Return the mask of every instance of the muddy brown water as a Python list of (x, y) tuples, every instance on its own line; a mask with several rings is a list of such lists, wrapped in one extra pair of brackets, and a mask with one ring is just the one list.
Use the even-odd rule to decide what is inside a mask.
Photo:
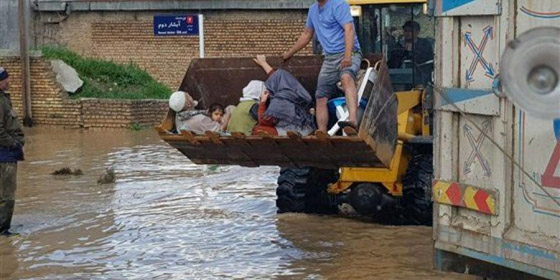
[[(0, 279), (221, 279), (225, 278), (282, 279), (474, 279), (463, 275), (438, 273), (432, 270), (432, 252), (431, 227), (387, 227), (346, 218), (293, 214), (277, 215), (275, 207), (275, 182), (278, 171), (277, 167), (247, 168), (232, 166), (195, 166), (178, 152), (161, 141), (154, 131), (87, 131), (46, 128), (27, 129), (26, 161), (19, 164), (17, 201), (12, 228), (21, 235), (9, 238), (0, 237)], [(115, 184), (97, 185), (97, 177), (109, 166), (115, 167), (117, 179)], [(66, 166), (83, 169), (84, 175), (55, 177), (50, 172)]]

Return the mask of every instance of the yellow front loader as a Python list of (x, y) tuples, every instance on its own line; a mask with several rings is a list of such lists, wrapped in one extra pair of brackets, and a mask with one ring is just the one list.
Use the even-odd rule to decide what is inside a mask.
[[(206, 133), (199, 135), (186, 131), (177, 132), (175, 125), (175, 112), (170, 110), (165, 120), (157, 129), (163, 139), (198, 164), (232, 164), (246, 166), (275, 165), (282, 167), (278, 180), (277, 205), (279, 212), (332, 213), (353, 213), (371, 217), (377, 222), (389, 224), (409, 224), (430, 225), (432, 215), (431, 192), (432, 169), (431, 106), (429, 85), (433, 63), (433, 48), (431, 55), (427, 47), (420, 53), (414, 46), (405, 48), (406, 42), (430, 42), (434, 31), (433, 21), (425, 14), (425, 1), (349, 0), (355, 21), (356, 31), (369, 66), (376, 65), (376, 75), (367, 75), (359, 87), (364, 93), (361, 123), (357, 135), (315, 135), (303, 136), (293, 132), (280, 136)], [(263, 72), (247, 58), (229, 58), (225, 59), (203, 59), (193, 60), (180, 88), (199, 100), (199, 108), (202, 109), (215, 102), (227, 105), (235, 105), (244, 86), (252, 79), (267, 79)], [(309, 92), (313, 92), (322, 61), (322, 56), (293, 57), (281, 66), (296, 76)], [(415, 26), (412, 21), (422, 27), (415, 29), (412, 37), (407, 27)], [(271, 65), (281, 65), (280, 58), (270, 58)], [(424, 60), (416, 59), (419, 53)], [(337, 119), (335, 114), (329, 119)]]
[[(368, 52), (382, 53), (384, 59), (394, 66), (389, 70), (394, 89), (403, 90), (395, 92), (398, 100), (397, 120), (398, 126), (397, 130), (398, 140), (389, 166), (368, 168), (352, 167), (341, 167), (337, 173), (330, 170), (311, 169), (303, 170), (283, 169), (278, 184), (278, 209), (284, 212), (313, 212), (318, 213), (353, 212), (372, 217), (378, 222), (392, 224), (408, 224), (431, 225), (432, 219), (431, 186), (433, 176), (430, 122), (431, 92), (425, 90), (430, 79), (418, 79), (417, 76), (430, 76), (433, 65), (433, 48), (431, 61), (421, 61), (421, 65), (413, 58), (409, 62), (392, 63), (395, 52), (398, 57), (398, 48), (389, 46), (401, 27), (408, 21), (414, 21), (423, 25), (418, 35), (433, 40), (434, 30), (433, 19), (425, 15), (427, 9), (425, 0), (349, 0), (355, 20), (356, 31), (363, 49)], [(420, 73), (427, 68), (429, 73)]]

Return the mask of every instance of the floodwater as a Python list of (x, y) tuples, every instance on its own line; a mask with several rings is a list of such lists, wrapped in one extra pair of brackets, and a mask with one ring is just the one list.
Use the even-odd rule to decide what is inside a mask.
[[(161, 141), (154, 131), (86, 131), (43, 128), (27, 130), (26, 161), (19, 164), (17, 201), (12, 228), (21, 235), (8, 238), (0, 236), (0, 279), (212, 279), (234, 278), (285, 279), (473, 279), (464, 275), (436, 273), (432, 269), (431, 227), (388, 227), (344, 218), (294, 214), (277, 215), (275, 207), (275, 184), (278, 168), (272, 167), (250, 169), (233, 166), (195, 166), (178, 152)], [(115, 184), (97, 185), (97, 178), (108, 167), (114, 167), (117, 179)], [(49, 173), (64, 167), (80, 168), (85, 175), (56, 177)]]

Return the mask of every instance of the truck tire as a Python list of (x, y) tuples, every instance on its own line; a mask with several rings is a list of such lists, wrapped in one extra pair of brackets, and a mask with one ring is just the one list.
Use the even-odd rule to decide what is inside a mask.
[(432, 154), (426, 153), (416, 153), (410, 162), (406, 173), (402, 180), (403, 184), (403, 195), (401, 203), (403, 211), (403, 215), (407, 222), (405, 223), (412, 225), (419, 225), (432, 226), (432, 218), (433, 208), (431, 199), (432, 195), (433, 165), (433, 158)]
[(282, 168), (278, 179), (277, 196), (276, 206), (277, 205), (278, 213), (287, 213), (291, 212), (302, 213), (329, 214), (334, 214), (338, 212), (339, 198), (334, 195), (328, 194), (327, 189), (329, 184), (338, 181), (338, 170), (310, 168)]

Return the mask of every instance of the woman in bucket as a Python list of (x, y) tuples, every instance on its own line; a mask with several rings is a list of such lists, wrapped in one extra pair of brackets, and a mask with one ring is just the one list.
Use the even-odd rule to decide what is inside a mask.
[(253, 134), (256, 135), (263, 134), (274, 135), (278, 135), (278, 132), (275, 127), (276, 119), (272, 117), (265, 116), (265, 114), (268, 104), (270, 93), (266, 90), (264, 90), (260, 97), (260, 101), (258, 109), (258, 124), (253, 129)]
[(228, 126), (228, 132), (238, 132), (250, 135), (258, 120), (257, 112), (258, 110), (258, 103), (259, 97), (265, 88), (263, 81), (252, 80), (243, 90), (243, 95), (240, 99), (238, 105), (232, 111)]
[(315, 129), (314, 120), (309, 111), (312, 107), (313, 100), (311, 96), (295, 77), (285, 70), (281, 69), (274, 69), (268, 64), (264, 55), (259, 55), (253, 60), (256, 64), (262, 67), (269, 77), (264, 84), (266, 88), (261, 91), (262, 96), (259, 108), (259, 113), (262, 113), (262, 121), (259, 120), (259, 125), (264, 127), (269, 126), (273, 123), (278, 135), (287, 135), (287, 131), (296, 131), (303, 135), (310, 135)]

